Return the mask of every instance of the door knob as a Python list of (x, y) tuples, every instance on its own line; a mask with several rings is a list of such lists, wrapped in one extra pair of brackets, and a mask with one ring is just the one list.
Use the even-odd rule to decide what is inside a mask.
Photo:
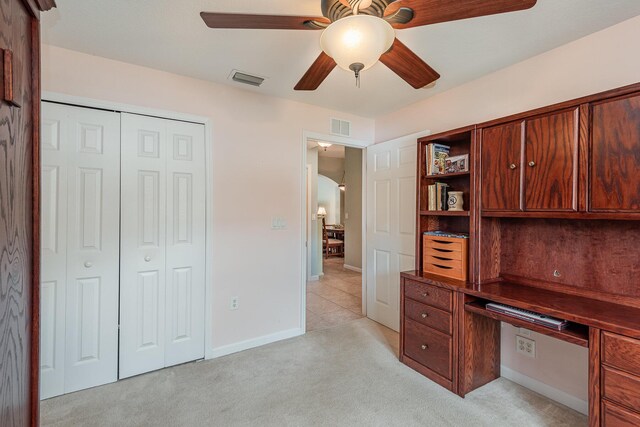
[(527, 164), (531, 167), (533, 167), (537, 164), (533, 161), (531, 161)]
[(87, 261), (84, 264), (85, 268), (90, 268), (94, 265), (91, 262)]
[(516, 164), (512, 163), (511, 165), (510, 163), (510, 167), (509, 165), (510, 169), (514, 170), (515, 168), (516, 170), (517, 165), (516, 167)]
[(144, 258), (145, 262), (149, 262), (151, 261), (151, 257), (149, 256), (145, 256)]

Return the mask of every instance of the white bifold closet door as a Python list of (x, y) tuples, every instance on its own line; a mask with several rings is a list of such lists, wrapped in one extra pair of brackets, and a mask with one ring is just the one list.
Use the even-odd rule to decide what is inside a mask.
[(41, 399), (94, 386), (116, 381), (118, 364), (118, 307), (120, 136), (120, 114), (44, 102), (42, 106), (41, 229), (41, 350), (40, 354), (41, 382)]
[(123, 378), (204, 357), (205, 295), (205, 169), (204, 126), (195, 124), (122, 113), (122, 153), (121, 157), (122, 177), (121, 253), (120, 278), (121, 286), (120, 309), (120, 362), (119, 377)]

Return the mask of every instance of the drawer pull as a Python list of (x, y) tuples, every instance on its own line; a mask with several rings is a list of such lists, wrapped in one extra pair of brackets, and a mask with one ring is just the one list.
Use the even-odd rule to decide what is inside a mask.
[(426, 350), (430, 347), (426, 344), (422, 344), (421, 346), (422, 350)]
[(422, 318), (427, 318), (429, 316), (428, 313), (422, 313)]
[(437, 243), (449, 245), (455, 243), (453, 242), (438, 240), (434, 240), (432, 241)]
[(443, 257), (432, 255), (433, 258), (440, 260), (446, 261), (450, 261), (452, 259)]
[(429, 293), (427, 292), (425, 292), (420, 295), (425, 298), (429, 296)]
[(446, 269), (452, 269), (452, 267), (445, 266), (436, 264), (433, 265), (439, 268)]
[(435, 251), (440, 252), (449, 253), (453, 252), (453, 250), (438, 248), (434, 248), (436, 247), (432, 248)]

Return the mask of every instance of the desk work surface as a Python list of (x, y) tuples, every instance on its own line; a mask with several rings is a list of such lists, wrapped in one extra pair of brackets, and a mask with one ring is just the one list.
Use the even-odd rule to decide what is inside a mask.
[(442, 287), (486, 300), (505, 304), (559, 318), (584, 325), (603, 329), (623, 334), (627, 336), (640, 339), (640, 308), (615, 303), (521, 284), (507, 281), (498, 281), (482, 284), (475, 284), (467, 282), (461, 282), (417, 271), (401, 272), (401, 276), (407, 279)]

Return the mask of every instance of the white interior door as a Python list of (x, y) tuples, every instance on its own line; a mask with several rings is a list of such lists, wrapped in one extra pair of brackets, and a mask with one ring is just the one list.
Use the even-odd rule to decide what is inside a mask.
[(128, 114), (122, 114), (122, 236), (121, 241), (120, 378), (131, 376), (204, 357), (205, 251), (205, 196), (204, 127), (200, 125)]
[(165, 367), (165, 313), (166, 271), (165, 267), (166, 239), (166, 160), (167, 152), (165, 120), (122, 113), (122, 153), (121, 157), (122, 177), (121, 251), (120, 280), (121, 287), (120, 310), (120, 362), (119, 377), (123, 378)]
[(367, 316), (376, 321), (394, 330), (399, 331), (399, 272), (414, 269), (415, 247), (416, 172), (417, 145), (415, 136), (409, 136), (367, 147), (367, 223), (366, 227), (367, 255)]
[(42, 253), (41, 344), (42, 398), (49, 397), (115, 381), (117, 377), (118, 353), (118, 305), (120, 137), (120, 115), (115, 113), (47, 103), (43, 103), (42, 185)]
[(205, 170), (204, 129), (202, 125), (175, 121), (167, 121), (167, 217), (166, 270), (166, 340), (165, 367), (204, 357), (205, 305), (205, 193)]
[(40, 395), (42, 399), (64, 394), (65, 317), (65, 310), (67, 278), (67, 184), (68, 156), (66, 144), (68, 137), (67, 111), (56, 104), (42, 103), (41, 173), (41, 241), (40, 338)]

